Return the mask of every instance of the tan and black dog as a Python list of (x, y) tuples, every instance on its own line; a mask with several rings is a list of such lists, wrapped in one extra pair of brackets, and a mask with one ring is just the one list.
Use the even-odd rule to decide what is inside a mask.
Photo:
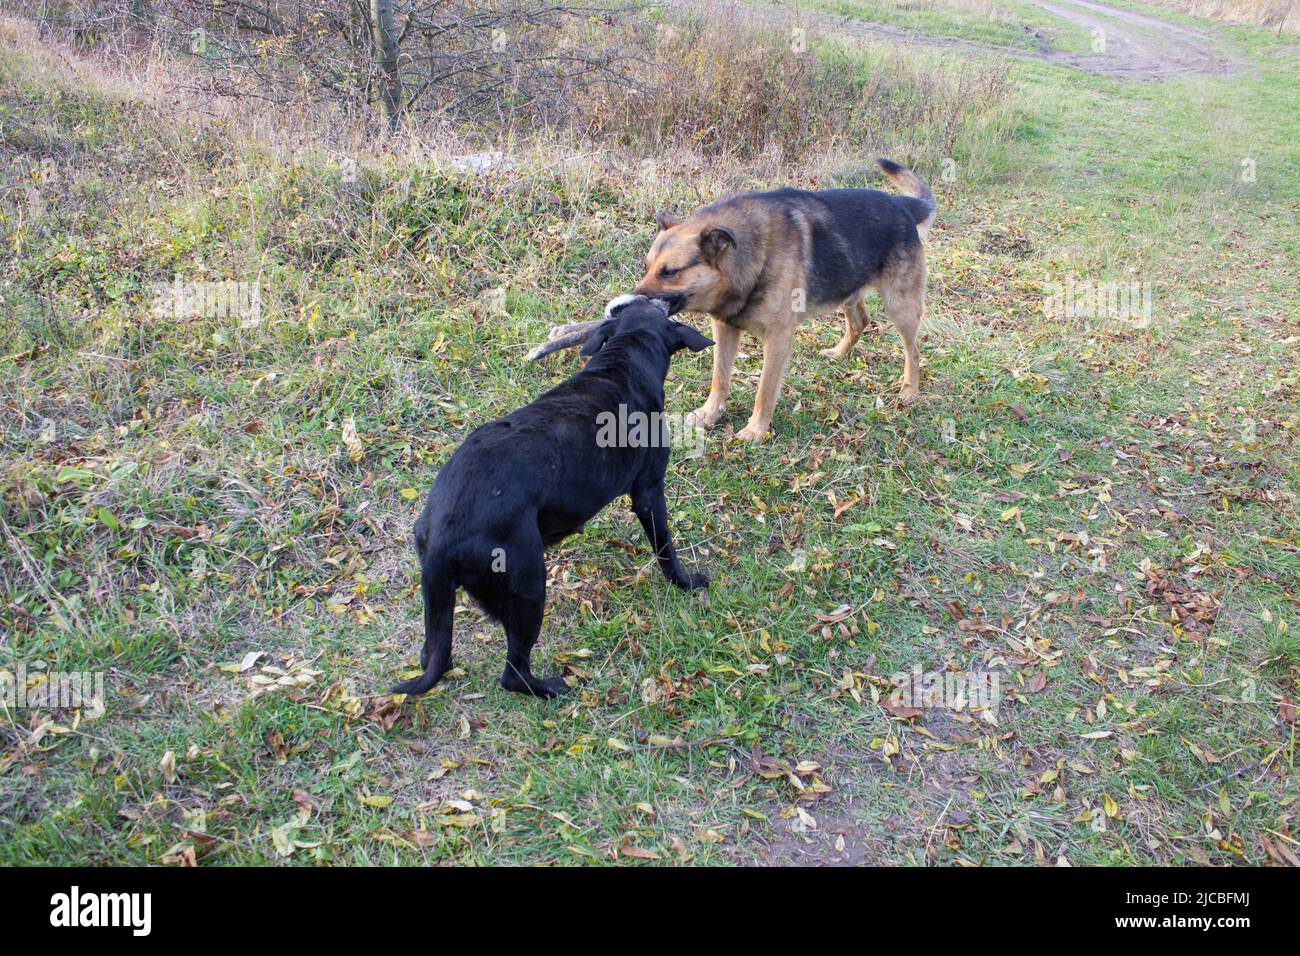
[(712, 317), (715, 345), (711, 390), (704, 405), (691, 414), (695, 425), (712, 426), (723, 413), (741, 330), (747, 331), (763, 341), (764, 360), (753, 413), (737, 437), (749, 441), (761, 439), (769, 429), (797, 324), (805, 318), (845, 308), (845, 333), (837, 346), (823, 353), (837, 359), (847, 355), (869, 321), (863, 298), (870, 287), (880, 292), (884, 311), (902, 336), (905, 362), (899, 399), (909, 403), (919, 396), (919, 356), (915, 340), (923, 309), (926, 269), (923, 243), (935, 216), (935, 199), (925, 182), (913, 171), (882, 157), (878, 161), (888, 179), (907, 195), (899, 196), (871, 189), (808, 191), (787, 188), (769, 192), (736, 194), (698, 210), (683, 222), (659, 216), (659, 232), (646, 258), (646, 273), (634, 293), (667, 301), (674, 312), (683, 309), (708, 313)]

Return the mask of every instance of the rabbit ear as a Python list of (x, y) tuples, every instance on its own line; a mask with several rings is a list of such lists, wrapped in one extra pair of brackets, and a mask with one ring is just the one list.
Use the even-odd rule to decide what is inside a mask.
[(605, 320), (594, 320), (553, 327), (546, 341), (533, 348), (527, 355), (527, 361), (536, 361), (557, 351), (574, 347), (583, 344), (601, 324)]
[(580, 352), (580, 356), (591, 357), (598, 353), (612, 334), (616, 331), (617, 319), (608, 319), (598, 326), (586, 341)]

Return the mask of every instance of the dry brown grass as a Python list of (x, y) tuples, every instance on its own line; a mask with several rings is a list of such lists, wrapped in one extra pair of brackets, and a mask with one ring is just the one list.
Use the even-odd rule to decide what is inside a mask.
[(1006, 93), (1006, 65), (918, 55), (884, 47), (853, 51), (830, 44), (812, 50), (791, 41), (794, 22), (766, 16), (762, 21), (739, 21), (744, 9), (727, 8), (698, 12), (658, 27), (646, 45), (650, 55), (639, 78), (645, 93), (625, 92), (590, 103), (590, 134), (649, 150), (685, 147), (705, 155), (732, 155), (741, 158), (769, 155), (792, 157), (822, 150), (835, 143), (866, 149), (926, 150), (948, 155), (969, 117), (998, 109)]
[(1232, 23), (1249, 24), (1262, 27), (1279, 33), (1300, 34), (1300, 4), (1293, 0), (1152, 0), (1157, 4), (1194, 15)]
[[(635, 58), (625, 63), (625, 83), (599, 83), (557, 78), (552, 96), (519, 98), (503, 92), (500, 106), (489, 115), (408, 114), (401, 142), (437, 143), (459, 151), (527, 148), (529, 143), (567, 141), (580, 148), (621, 149), (640, 156), (687, 155), (706, 161), (809, 163), (834, 152), (887, 150), (900, 155), (951, 156), (956, 142), (987, 142), (988, 129), (1003, 126), (1007, 99), (1006, 64), (885, 47), (851, 48), (825, 40), (805, 47), (790, 41), (794, 19), (754, 14), (743, 6), (672, 10), (658, 19), (636, 14), (570, 23), (549, 35), (557, 48), (636, 50)], [(375, 134), (374, 117), (330, 102), (302, 86), (231, 71), (187, 55), (165, 36), (143, 37), (126, 22), (114, 34), (99, 20), (95, 42), (88, 45), (76, 2), (68, 2), (66, 16), (45, 32), (51, 48), (64, 50), (60, 67), (101, 88), (124, 87), (162, 111), (220, 122), (259, 140), (307, 148), (313, 144), (354, 151)], [(36, 38), (32, 25), (14, 19), (9, 28)]]

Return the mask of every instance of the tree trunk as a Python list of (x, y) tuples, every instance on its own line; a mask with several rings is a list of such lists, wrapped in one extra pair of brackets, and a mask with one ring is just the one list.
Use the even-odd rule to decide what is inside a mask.
[(393, 0), (370, 0), (370, 5), (373, 39), (379, 59), (380, 75), (380, 94), (382, 111), (390, 131), (395, 131), (399, 124), (402, 107), (402, 88), (398, 65), (399, 47), (395, 21)]

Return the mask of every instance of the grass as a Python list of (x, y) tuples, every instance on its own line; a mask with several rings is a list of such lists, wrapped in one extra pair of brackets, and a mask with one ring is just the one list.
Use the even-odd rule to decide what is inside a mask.
[[(51, 669), (105, 672), (106, 714), (5, 709), (0, 727), (0, 863), (296, 864), (851, 861), (910, 864), (1270, 863), (1296, 856), (1294, 703), (1299, 674), (1296, 363), (1297, 55), (1290, 46), (1259, 38), (1243, 75), (1133, 85), (1031, 63), (1013, 65), (1014, 104), (973, 117), (949, 183), (935, 154), (908, 155), (937, 187), (921, 403), (904, 411), (889, 403), (902, 364), (892, 330), (866, 337), (843, 365), (817, 355), (839, 337), (829, 317), (802, 328), (773, 436), (757, 448), (728, 445), (724, 431), (743, 424), (760, 364), (753, 342), (743, 346), (733, 409), (702, 455), (670, 466), (670, 511), (687, 566), (712, 572), (707, 598), (664, 587), (629, 511), (616, 505), (555, 552), (538, 672), (572, 674), (574, 694), (547, 705), (500, 691), (501, 633), (469, 605), (457, 615), (457, 673), (423, 701), (392, 701), (383, 691), (415, 664), (420, 612), (409, 530), (435, 470), (469, 429), (520, 405), (572, 372), (571, 360), (529, 366), (522, 356), (550, 324), (588, 314), (636, 277), (654, 208), (686, 209), (723, 190), (777, 180), (866, 182), (845, 164), (810, 155), (801, 170), (686, 164), (648, 182), (636, 161), (558, 161), (560, 146), (521, 149), (519, 170), (469, 178), (426, 156), (367, 154), (348, 184), (338, 155), (278, 151), (218, 125), (201, 128), (68, 74), (9, 29), (0, 48), (0, 124), (10, 181), (48, 176), (4, 197), (2, 285), (0, 656)], [(902, 717), (881, 706), (889, 675), (912, 668), (998, 671), (1003, 694), (996, 725), (964, 711)], [(1062, 275), (1156, 284), (1153, 324), (1043, 317), (1043, 284)], [(153, 316), (149, 282), (183, 277), (261, 282), (261, 320)], [(703, 399), (708, 354), (677, 361), (667, 400), (679, 412)]]

